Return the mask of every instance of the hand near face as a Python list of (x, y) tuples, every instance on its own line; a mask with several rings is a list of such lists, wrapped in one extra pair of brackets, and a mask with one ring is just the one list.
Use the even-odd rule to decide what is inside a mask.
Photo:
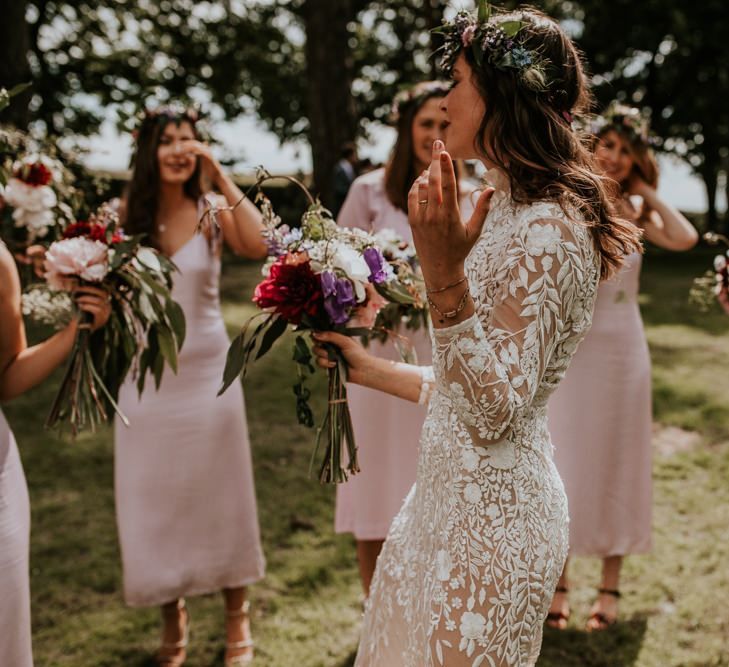
[(441, 141), (436, 141), (433, 146), (432, 159), (428, 173), (415, 180), (408, 197), (408, 217), (426, 283), (433, 288), (463, 276), (463, 263), (479, 237), (489, 210), (494, 188), (487, 188), (480, 196), (470, 220), (464, 224), (461, 219), (456, 178), (452, 160)]

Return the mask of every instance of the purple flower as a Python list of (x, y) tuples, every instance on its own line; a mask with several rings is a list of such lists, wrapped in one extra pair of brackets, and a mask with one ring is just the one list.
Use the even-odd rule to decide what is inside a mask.
[(323, 292), (325, 298), (324, 306), (333, 323), (338, 325), (346, 323), (349, 319), (349, 313), (351, 308), (356, 305), (356, 300), (352, 284), (349, 280), (337, 278), (333, 272), (326, 271), (321, 274), (320, 278)]
[(386, 269), (387, 265), (385, 260), (380, 250), (375, 247), (369, 247), (364, 250), (363, 255), (366, 262), (371, 272), (369, 279), (371, 283), (380, 284), (387, 281), (389, 275)]

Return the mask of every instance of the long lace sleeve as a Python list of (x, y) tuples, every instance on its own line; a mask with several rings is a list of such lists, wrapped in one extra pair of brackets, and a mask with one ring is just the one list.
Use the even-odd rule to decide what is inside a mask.
[(438, 390), (450, 398), (454, 409), (476, 445), (488, 445), (500, 441), (508, 434), (518, 410), (532, 399), (548, 363), (566, 327), (565, 319), (569, 317), (578, 285), (585, 271), (584, 256), (568, 225), (558, 220), (538, 219), (525, 224), (507, 246), (501, 266), (488, 280), (495, 290), (491, 295), (484, 294), (487, 286), (479, 284), (479, 270), (473, 268), (469, 275), (471, 291), (477, 304), (477, 314), (453, 327), (434, 330), (434, 368)]

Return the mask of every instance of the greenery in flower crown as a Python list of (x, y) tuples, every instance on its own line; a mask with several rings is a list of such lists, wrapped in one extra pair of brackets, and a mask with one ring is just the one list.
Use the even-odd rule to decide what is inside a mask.
[(590, 130), (592, 134), (599, 135), (610, 129), (626, 134), (633, 140), (639, 140), (645, 143), (652, 143), (649, 130), (650, 126), (649, 118), (637, 108), (614, 102), (606, 109), (604, 113), (594, 118), (591, 124)]
[(442, 50), (440, 67), (450, 74), (458, 57), (463, 49), (470, 49), (479, 68), (489, 65), (501, 71), (516, 73), (521, 83), (530, 90), (542, 90), (546, 88), (545, 61), (538, 53), (525, 47), (522, 38), (522, 31), (526, 24), (522, 21), (502, 18), (492, 15), (490, 3), (486, 0), (479, 0), (477, 16), (465, 11), (459, 11), (453, 21), (447, 22), (433, 31), (444, 35), (445, 41)]

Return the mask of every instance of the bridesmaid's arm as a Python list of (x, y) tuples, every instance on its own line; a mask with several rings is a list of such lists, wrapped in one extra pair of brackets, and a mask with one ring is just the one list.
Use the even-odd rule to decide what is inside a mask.
[(348, 382), (384, 392), (412, 402), (423, 403), (428, 397), (430, 388), (433, 384), (431, 368), (379, 358), (368, 353), (357, 339), (332, 332), (320, 332), (312, 335), (317, 343), (314, 347), (318, 365), (327, 369), (333, 367), (334, 363), (329, 359), (327, 350), (322, 344), (327, 343), (338, 347), (346, 360), (348, 369)]
[(698, 233), (691, 223), (676, 209), (661, 199), (655, 189), (640, 179), (636, 179), (631, 188), (631, 192), (640, 195), (651, 209), (650, 216), (643, 224), (645, 238), (652, 243), (664, 249), (676, 251), (683, 251), (691, 249), (698, 241)]
[[(62, 330), (41, 343), (31, 347), (27, 347), (27, 339), (21, 311), (21, 285), (13, 259), (5, 247), (0, 243), (0, 401), (7, 401), (24, 393), (47, 378), (54, 369), (64, 361), (71, 351), (76, 336), (77, 320), (73, 320)], [(103, 326), (109, 315), (108, 294), (96, 288), (85, 288), (85, 292), (76, 294), (77, 303), (80, 308), (94, 315), (93, 329)]]
[[(221, 211), (218, 217), (225, 241), (237, 255), (243, 256), (251, 259), (264, 259), (267, 254), (267, 246), (261, 234), (264, 228), (260, 211), (247, 197), (233, 211)], [(242, 192), (225, 172), (219, 169), (215, 177), (215, 184), (225, 198), (229, 206), (235, 206), (244, 196)]]

